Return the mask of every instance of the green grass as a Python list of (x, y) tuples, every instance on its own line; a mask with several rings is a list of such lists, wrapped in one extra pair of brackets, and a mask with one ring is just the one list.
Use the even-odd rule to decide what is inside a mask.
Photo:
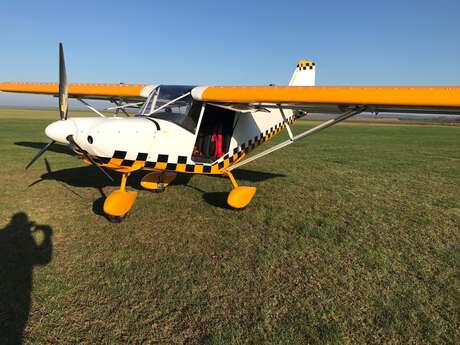
[[(230, 184), (225, 178), (198, 176), (181, 178), (162, 195), (141, 190), (132, 212), (122, 224), (111, 224), (100, 214), (101, 190), (106, 194), (115, 189), (95, 169), (64, 153), (46, 152), (52, 173), (48, 173), (42, 158), (26, 172), (24, 167), (36, 151), (29, 142), (47, 142), (42, 129), (57, 116), (55, 112), (1, 110), (0, 115), (0, 162), (2, 177), (0, 198), (0, 344), (7, 343), (5, 329), (19, 328), (9, 341), (21, 336), (21, 323), (29, 316), (23, 339), (25, 344), (63, 343), (264, 344), (459, 344), (460, 247), (460, 127), (448, 126), (372, 124), (368, 123), (339, 125), (248, 165), (236, 175), (240, 183), (258, 187), (256, 197), (246, 210), (236, 211), (224, 207)], [(23, 211), (30, 221), (43, 225), (30, 236), (19, 215), (14, 226), (8, 226), (12, 216)], [(308, 121), (294, 125), (296, 133), (312, 125)], [(51, 247), (43, 234), (52, 228)], [(137, 188), (136, 178), (131, 177), (131, 187)], [(279, 135), (272, 143), (285, 139)]]

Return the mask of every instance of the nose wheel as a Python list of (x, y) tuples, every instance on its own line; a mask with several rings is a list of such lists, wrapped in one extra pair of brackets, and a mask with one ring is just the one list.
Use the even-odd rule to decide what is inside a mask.
[(132, 207), (137, 196), (137, 192), (133, 191), (126, 191), (126, 185), (128, 174), (123, 172), (119, 190), (111, 192), (104, 202), (103, 209), (108, 218), (111, 222), (118, 223), (122, 221), (126, 216), (129, 211)]

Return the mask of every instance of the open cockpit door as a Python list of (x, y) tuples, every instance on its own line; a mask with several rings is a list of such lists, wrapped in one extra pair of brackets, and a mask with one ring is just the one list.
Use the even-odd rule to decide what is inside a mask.
[(192, 161), (203, 163), (211, 163), (217, 160), (223, 156), (228, 152), (235, 125), (236, 112), (232, 110), (208, 104), (206, 104), (199, 127), (195, 144), (192, 156)]

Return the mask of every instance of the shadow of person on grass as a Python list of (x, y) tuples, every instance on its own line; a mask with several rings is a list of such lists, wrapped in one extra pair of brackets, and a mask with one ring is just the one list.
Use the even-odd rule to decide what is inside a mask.
[[(33, 279), (33, 266), (49, 264), (52, 257), (52, 229), (48, 226), (36, 224), (30, 221), (25, 213), (21, 212), (13, 215), (9, 224), (4, 228), (0, 230), (0, 344), (21, 344), (25, 327), (28, 321), (31, 303), (31, 295)], [(35, 233), (44, 239), (38, 244), (33, 235)]]

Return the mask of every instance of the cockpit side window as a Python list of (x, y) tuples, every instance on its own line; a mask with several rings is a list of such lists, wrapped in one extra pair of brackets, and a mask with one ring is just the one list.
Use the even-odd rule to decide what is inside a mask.
[(193, 133), (195, 133), (201, 111), (202, 103), (194, 101), (190, 93), (193, 87), (189, 86), (182, 86), (160, 85), (150, 95), (140, 112), (140, 116), (147, 116), (172, 122), (180, 126)]
[(163, 108), (149, 116), (153, 118), (166, 120), (174, 123), (184, 128), (195, 134), (198, 123), (199, 116), (201, 111), (202, 103), (200, 102), (195, 102), (190, 95), (175, 103), (170, 105)]

